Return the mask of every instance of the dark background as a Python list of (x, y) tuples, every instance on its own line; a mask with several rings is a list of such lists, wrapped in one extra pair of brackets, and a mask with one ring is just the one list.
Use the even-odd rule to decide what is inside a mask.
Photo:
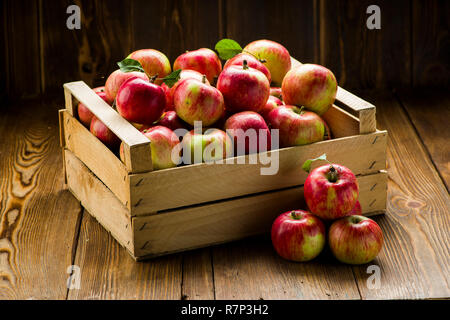
[[(163, 51), (172, 62), (182, 52), (203, 47), (213, 48), (216, 42), (223, 37), (233, 38), (243, 46), (253, 40), (266, 38), (281, 42), (299, 61), (319, 63), (331, 69), (335, 74), (341, 86), (348, 89), (419, 87), (450, 87), (450, 37), (449, 33), (450, 1), (446, 0), (351, 1), (319, 0), (292, 1), (222, 0), (159, 1), (139, 0), (130, 1), (116, 0), (49, 1), (41, 0), (2, 0), (1, 8), (0, 60), (2, 64), (0, 86), (0, 95), (10, 100), (35, 97), (62, 91), (62, 83), (82, 79), (90, 85), (101, 85), (109, 73), (116, 69), (116, 63), (135, 49), (154, 48)], [(82, 23), (81, 30), (66, 29), (67, 7), (72, 4), (80, 5), (82, 13)], [(366, 10), (372, 3), (381, 7), (381, 30), (368, 30), (366, 26), (367, 15)]]

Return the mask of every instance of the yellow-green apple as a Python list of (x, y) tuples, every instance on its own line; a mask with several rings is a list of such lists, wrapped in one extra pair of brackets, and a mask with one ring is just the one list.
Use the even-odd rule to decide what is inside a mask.
[(90, 127), (90, 132), (95, 136), (105, 145), (110, 149), (114, 151), (116, 151), (119, 146), (121, 142), (121, 141), (107, 126), (94, 115), (91, 120)]
[(244, 111), (250, 111), (259, 112), (264, 106), (269, 96), (270, 88), (270, 84), (266, 76), (261, 71), (248, 67), (246, 59), (241, 66), (234, 65), (230, 66), (223, 70), (218, 79), (217, 84), (217, 88), (223, 95), (227, 110), (232, 113)]
[(220, 60), (216, 53), (210, 49), (206, 48), (202, 48), (197, 50), (187, 52), (177, 57), (174, 63), (173, 70), (183, 69), (189, 69), (197, 71), (202, 74), (206, 75), (207, 78), (210, 83), (214, 83), (215, 79), (219, 75), (222, 70), (222, 65)]
[(271, 87), (270, 90), (270, 95), (276, 97), (281, 100), (283, 100), (282, 95), (282, 91), (280, 87)]
[(174, 167), (179, 163), (179, 157), (173, 160), (173, 154), (172, 150), (179, 144), (179, 140), (177, 135), (170, 129), (166, 127), (162, 126), (156, 126), (143, 130), (142, 133), (151, 141), (150, 145), (151, 153), (151, 157), (154, 170), (158, 170), (163, 169)]
[(321, 118), (316, 114), (291, 105), (282, 105), (272, 110), (267, 116), (268, 122), (272, 129), (278, 129), (279, 131), (280, 146), (285, 147), (303, 145), (321, 141), (324, 139), (324, 126)]
[(243, 61), (246, 60), (249, 67), (260, 71), (265, 74), (270, 84), (271, 80), (271, 77), (269, 69), (265, 66), (263, 62), (262, 62), (254, 56), (250, 54), (244, 53), (240, 53), (235, 56), (227, 61), (224, 66), (224, 69), (232, 65), (242, 66), (243, 65)]
[(157, 50), (151, 49), (142, 49), (132, 52), (127, 58), (133, 59), (139, 61), (146, 74), (151, 77), (155, 76), (159, 79), (154, 80), (156, 84), (161, 84), (163, 80), (159, 80), (165, 77), (171, 73), (171, 66), (169, 60), (166, 55), (161, 52)]
[(118, 91), (122, 84), (126, 81), (131, 78), (137, 77), (147, 81), (149, 81), (148, 76), (144, 73), (136, 71), (130, 72), (124, 72), (119, 69), (113, 72), (108, 78), (105, 84), (105, 90), (107, 102), (112, 105), (116, 97)]
[(254, 55), (259, 59), (263, 59), (266, 61), (265, 65), (269, 70), (271, 75), (272, 81), (276, 86), (280, 86), (286, 73), (291, 69), (291, 59), (290, 55), (288, 51), (285, 47), (278, 43), (270, 40), (258, 40), (252, 42), (246, 46), (243, 50), (244, 52), (248, 52)]
[(349, 264), (365, 264), (373, 260), (379, 253), (383, 245), (383, 234), (381, 229), (375, 221), (366, 217), (358, 215), (352, 215), (334, 222), (329, 229), (328, 238), (329, 246), (334, 256), (341, 262)]
[(225, 106), (223, 97), (220, 91), (206, 82), (206, 77), (203, 82), (192, 78), (187, 78), (178, 83), (173, 95), (173, 99), (176, 113), (184, 121), (193, 126), (195, 121), (201, 121), (204, 127), (209, 126), (218, 121), (225, 111)]
[[(90, 126), (91, 120), (94, 115), (93, 114), (84, 104), (80, 102), (78, 105), (78, 114), (80, 122), (84, 125), (89, 128)], [(99, 87), (92, 89), (98, 95), (106, 102), (108, 103), (104, 89), (104, 86), (100, 87)]]
[(233, 154), (232, 141), (228, 134), (219, 129), (212, 128), (203, 130), (203, 133), (197, 133), (193, 130), (185, 134), (182, 139), (183, 157), (183, 163), (188, 164), (206, 162), (213, 162), (222, 160), (228, 158)]
[(276, 97), (271, 95), (268, 99), (264, 107), (259, 112), (266, 121), (267, 123), (268, 121), (268, 114), (273, 110), (284, 104), (280, 99)]
[(296, 59), (292, 57), (291, 58), (291, 69), (293, 69), (297, 67), (302, 65), (302, 63)]
[(337, 89), (337, 83), (334, 74), (328, 69), (322, 66), (313, 64), (304, 64), (289, 71), (283, 80), (282, 89), (283, 101), (287, 104), (302, 106), (320, 115), (324, 114), (334, 102), (335, 100)]
[(350, 169), (344, 166), (336, 164), (328, 164), (316, 168), (310, 172), (304, 184), (304, 198), (311, 212), (323, 219), (328, 220), (338, 219), (345, 216), (353, 209), (358, 198), (358, 184), (355, 176)]
[(245, 111), (234, 114), (226, 120), (224, 127), (226, 131), (233, 140), (235, 154), (239, 156), (245, 154), (249, 154), (267, 151), (271, 149), (271, 135), (268, 127), (263, 117), (258, 113), (251, 111)]
[(164, 91), (160, 86), (138, 77), (132, 78), (123, 83), (117, 94), (116, 101), (117, 111), (121, 116), (129, 121), (141, 124), (151, 124), (160, 118), (164, 110), (166, 102)]
[(325, 227), (323, 223), (319, 218), (308, 212), (303, 210), (295, 210), (282, 213), (272, 224), (271, 235), (272, 243), (276, 251), (282, 258), (293, 261), (301, 262), (311, 260), (318, 256), (324, 247), (325, 243)]
[[(204, 75), (194, 70), (186, 69), (181, 71), (179, 75), (179, 79), (171, 88), (167, 85), (164, 82), (161, 86), (165, 92), (166, 96), (166, 111), (173, 110), (174, 110), (173, 98), (173, 94), (178, 84), (184, 79), (191, 78), (199, 80), (199, 81), (203, 81), (204, 80)], [(208, 80), (206, 78), (205, 81), (206, 84), (210, 84)]]

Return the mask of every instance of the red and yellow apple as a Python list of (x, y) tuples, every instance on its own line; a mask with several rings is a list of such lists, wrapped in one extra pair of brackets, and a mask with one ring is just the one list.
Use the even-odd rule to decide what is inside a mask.
[(268, 99), (264, 107), (259, 112), (266, 121), (267, 123), (268, 121), (268, 114), (273, 110), (284, 104), (280, 99), (276, 97), (271, 95)]
[(114, 151), (118, 150), (117, 149), (120, 145), (121, 141), (107, 126), (94, 115), (92, 118), (90, 125), (90, 132), (95, 136), (105, 145), (110, 149)]
[(187, 69), (194, 70), (206, 76), (209, 82), (213, 83), (218, 76), (222, 70), (222, 65), (220, 60), (216, 53), (210, 49), (206, 48), (202, 48), (197, 50), (187, 52), (177, 57), (174, 63), (173, 70), (183, 69), (181, 70)]
[(259, 60), (254, 56), (250, 54), (244, 53), (240, 53), (235, 56), (227, 61), (224, 66), (223, 69), (233, 65), (241, 66), (243, 65), (243, 61), (246, 60), (249, 67), (260, 71), (265, 74), (270, 84), (271, 80), (271, 77), (270, 72), (266, 66)]
[(310, 172), (304, 184), (304, 198), (311, 212), (323, 219), (328, 220), (338, 219), (347, 215), (354, 207), (358, 198), (359, 189), (357, 181), (355, 176), (350, 169), (344, 166), (336, 164), (328, 164), (316, 168)]
[(124, 72), (119, 69), (113, 72), (108, 78), (105, 84), (105, 89), (106, 97), (108, 104), (112, 105), (121, 86), (124, 82), (131, 78), (137, 77), (147, 81), (149, 81), (148, 76), (144, 73), (136, 71), (130, 72)]
[[(94, 116), (92, 112), (82, 103), (80, 102), (78, 105), (78, 115), (80, 122), (84, 125), (89, 128), (93, 116)], [(108, 103), (104, 89), (104, 87), (99, 87), (92, 89), (92, 90), (106, 102)]]
[(190, 131), (190, 126), (178, 117), (178, 116), (175, 111), (166, 111), (162, 116), (154, 125), (158, 125), (166, 127), (174, 131), (181, 128), (188, 129), (188, 127)]
[(151, 49), (143, 49), (132, 52), (127, 58), (133, 59), (139, 61), (146, 73), (151, 77), (156, 76), (160, 79), (155, 79), (155, 83), (158, 84), (162, 83), (162, 80), (158, 80), (165, 77), (171, 73), (171, 66), (169, 60), (166, 55), (161, 52), (157, 50)]
[(151, 157), (153, 166), (153, 170), (157, 170), (169, 168), (174, 167), (178, 164), (180, 159), (179, 154), (175, 152), (176, 156), (174, 159), (174, 153), (172, 152), (177, 145), (179, 144), (179, 140), (177, 136), (173, 131), (166, 127), (162, 126), (156, 126), (143, 130), (142, 133), (151, 141), (150, 145), (151, 151)]
[(276, 97), (281, 100), (283, 100), (282, 97), (282, 91), (280, 87), (271, 87), (270, 90), (270, 95)]
[(328, 233), (328, 240), (329, 246), (334, 256), (341, 262), (349, 264), (365, 264), (373, 260), (379, 253), (383, 245), (383, 236), (382, 231), (378, 224), (373, 219), (358, 215), (352, 215), (334, 222), (331, 226)]
[(184, 135), (182, 140), (183, 156), (183, 163), (188, 164), (206, 162), (213, 162), (222, 160), (228, 158), (233, 154), (232, 141), (228, 134), (221, 130), (212, 128), (213, 129), (206, 129), (201, 133), (197, 133), (193, 130)]
[(318, 256), (324, 247), (325, 243), (325, 226), (319, 218), (308, 212), (303, 210), (293, 210), (281, 214), (273, 223), (271, 231), (271, 237), (273, 246), (278, 254), (285, 259), (298, 262), (309, 261)]
[(309, 110), (315, 112), (320, 115), (324, 114), (335, 101), (337, 90), (337, 83), (334, 74), (328, 69), (322, 66), (313, 64), (304, 64), (289, 71), (283, 80), (282, 87), (282, 91), (283, 101), (287, 104), (301, 106), (303, 106)]

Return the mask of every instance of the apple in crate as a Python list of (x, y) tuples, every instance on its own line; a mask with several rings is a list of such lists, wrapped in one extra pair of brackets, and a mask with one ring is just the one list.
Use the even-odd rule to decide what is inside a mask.
[(212, 128), (211, 129), (207, 129), (202, 133), (195, 133), (193, 130), (184, 135), (182, 140), (183, 156), (183, 163), (188, 164), (206, 162), (210, 162), (222, 160), (232, 156), (233, 152), (232, 146), (233, 147), (231, 138), (223, 130)]
[(154, 170), (166, 169), (169, 168), (174, 167), (178, 164), (180, 159), (179, 154), (175, 149), (179, 143), (179, 140), (177, 136), (173, 131), (166, 127), (162, 126), (155, 126), (148, 129), (143, 130), (142, 133), (151, 141), (150, 145), (151, 149), (151, 155), (153, 167)]
[(265, 105), (260, 111), (259, 113), (261, 114), (266, 121), (268, 121), (268, 114), (273, 110), (284, 104), (280, 99), (274, 96), (270, 95)]
[(283, 100), (282, 97), (282, 91), (280, 87), (271, 87), (270, 90), (270, 95), (276, 97), (281, 100)]
[(202, 48), (197, 50), (187, 52), (177, 57), (174, 63), (173, 70), (183, 69), (181, 70), (187, 69), (194, 70), (206, 76), (209, 82), (213, 83), (218, 76), (222, 70), (222, 65), (220, 60), (216, 53), (210, 49), (206, 48)]
[(268, 127), (263, 117), (258, 113), (251, 111), (245, 111), (243, 112), (237, 113), (229, 117), (226, 121), (224, 127), (226, 131), (231, 137), (233, 141), (236, 156), (267, 151), (271, 149), (271, 135)]
[[(161, 79), (165, 77), (171, 73), (171, 66), (169, 60), (166, 55), (161, 52), (157, 50), (151, 49), (143, 49), (132, 52), (127, 58), (133, 59), (139, 61), (148, 76), (156, 76)], [(155, 84), (160, 84), (162, 80), (155, 79)]]
[(254, 55), (260, 59), (264, 59), (266, 61), (265, 65), (269, 70), (271, 75), (272, 81), (276, 86), (280, 86), (286, 73), (291, 69), (291, 59), (290, 55), (288, 51), (285, 47), (278, 43), (270, 40), (258, 40), (252, 42), (245, 47), (244, 51), (248, 52)]
[(149, 81), (148, 76), (144, 73), (136, 71), (130, 72), (124, 72), (119, 69), (113, 72), (107, 79), (105, 86), (105, 90), (107, 101), (110, 105), (112, 105), (120, 88), (123, 83), (131, 78), (137, 77), (147, 81)]
[(349, 264), (364, 264), (370, 262), (377, 256), (381, 249), (383, 244), (383, 236), (382, 231), (378, 224), (373, 219), (358, 215), (352, 215), (334, 222), (329, 229), (328, 238), (329, 246), (334, 256), (341, 262)]
[(232, 113), (244, 111), (250, 111), (259, 112), (264, 106), (269, 96), (270, 88), (270, 84), (266, 76), (260, 71), (249, 67), (245, 59), (241, 65), (236, 65), (230, 66), (223, 70), (218, 79), (217, 84), (217, 88), (223, 95), (227, 110)]
[(303, 210), (293, 210), (281, 214), (273, 223), (271, 231), (271, 237), (273, 246), (278, 254), (285, 259), (300, 262), (311, 260), (318, 256), (324, 247), (325, 243), (325, 227), (323, 223), (319, 218), (308, 212)]
[(304, 110), (295, 106), (283, 105), (276, 108), (269, 113), (267, 117), (270, 125), (272, 129), (278, 129), (279, 131), (280, 146), (283, 147), (296, 146), (308, 144), (315, 142), (322, 141), (324, 138), (324, 130), (325, 130), (322, 119), (316, 114), (312, 112)]
[(337, 83), (334, 74), (328, 69), (322, 66), (313, 64), (304, 64), (297, 67), (288, 72), (283, 80), (282, 87), (283, 100), (286, 104), (293, 105), (302, 106), (320, 115), (324, 114), (335, 101), (337, 90)]
[(98, 117), (93, 116), (90, 125), (90, 132), (95, 136), (104, 144), (110, 149), (114, 151), (118, 150), (117, 149), (120, 145), (121, 141), (104, 123), (97, 118)]
[(116, 101), (117, 110), (120, 115), (128, 121), (140, 124), (151, 124), (160, 118), (165, 108), (166, 98), (163, 89), (157, 85), (141, 78), (135, 77), (128, 80), (122, 84), (117, 94)]
[(250, 54), (244, 53), (240, 53), (235, 56), (227, 61), (224, 66), (224, 69), (230, 66), (234, 65), (241, 66), (243, 65), (243, 61), (246, 60), (249, 67), (260, 71), (265, 74), (270, 84), (271, 80), (271, 77), (270, 72), (266, 66), (265, 67), (264, 63), (259, 60), (254, 56)]
[(156, 123), (156, 125), (158, 125), (166, 127), (172, 130), (183, 128), (187, 129), (191, 127), (190, 126), (178, 117), (178, 116), (175, 111), (166, 111), (162, 116)]
[[(90, 126), (91, 120), (94, 115), (93, 114), (84, 104), (80, 102), (78, 105), (78, 115), (80, 122), (84, 125), (89, 128)], [(103, 87), (98, 87), (93, 89), (94, 92), (99, 96), (106, 102), (108, 103), (104, 89), (104, 85)]]
[(178, 83), (173, 95), (173, 99), (176, 113), (182, 120), (193, 126), (195, 121), (201, 121), (204, 127), (209, 126), (213, 124), (220, 119), (225, 111), (224, 99), (220, 91), (206, 82), (206, 77), (203, 77), (203, 81), (191, 78), (185, 79)]
[(359, 191), (358, 184), (355, 176), (350, 169), (344, 166), (336, 164), (328, 164), (316, 168), (310, 172), (304, 184), (304, 198), (311, 212), (323, 219), (330, 220), (337, 219), (345, 216), (355, 207)]

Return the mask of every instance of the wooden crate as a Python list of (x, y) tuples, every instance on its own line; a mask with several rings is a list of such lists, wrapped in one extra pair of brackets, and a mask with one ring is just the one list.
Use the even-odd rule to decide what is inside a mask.
[[(341, 88), (338, 89), (336, 102), (324, 116), (332, 131), (334, 139), (303, 146), (285, 148), (268, 152), (269, 156), (279, 156), (279, 172), (274, 175), (261, 175), (259, 170), (267, 165), (260, 164), (197, 164), (156, 171), (152, 171), (150, 142), (134, 127), (109, 106), (82, 81), (64, 84), (66, 108), (59, 111), (61, 142), (67, 186), (87, 211), (101, 223), (124, 248), (137, 260), (226, 242), (269, 231), (273, 220), (284, 211), (305, 207), (302, 187), (307, 175), (301, 168), (303, 161), (326, 153), (329, 159), (350, 168), (357, 177), (360, 189), (360, 201), (364, 215), (371, 215), (384, 212), (386, 205), (387, 186), (386, 157), (387, 131), (376, 130), (375, 107)], [(78, 121), (76, 106), (81, 101), (124, 142), (124, 154), (123, 161), (105, 146)], [(239, 159), (248, 161), (248, 155)]]

